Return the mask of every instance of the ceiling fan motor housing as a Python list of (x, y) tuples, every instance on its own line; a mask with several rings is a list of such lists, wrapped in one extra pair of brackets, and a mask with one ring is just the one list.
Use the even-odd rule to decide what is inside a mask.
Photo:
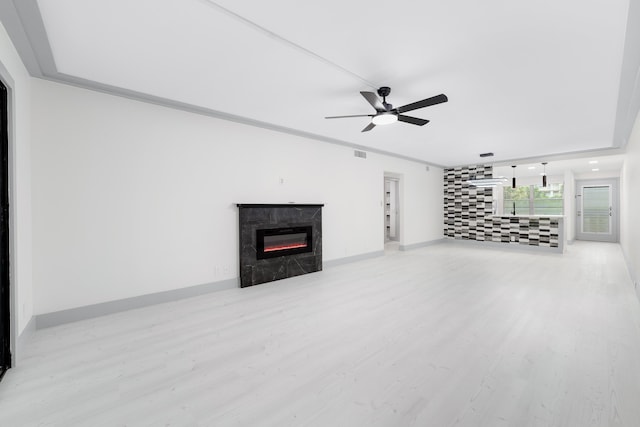
[(391, 91), (391, 88), (389, 87), (383, 86), (385, 87), (380, 87), (377, 91), (378, 95), (382, 97), (385, 97), (389, 95)]

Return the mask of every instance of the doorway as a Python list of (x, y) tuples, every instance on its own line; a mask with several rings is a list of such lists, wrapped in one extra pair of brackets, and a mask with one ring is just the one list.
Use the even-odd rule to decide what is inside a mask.
[(618, 179), (602, 179), (600, 180), (588, 180), (576, 181), (576, 239), (583, 240), (609, 242), (619, 242), (619, 220)]
[(0, 80), (0, 380), (4, 375), (11, 366), (10, 303), (9, 245), (9, 219), (8, 150), (8, 89)]
[(399, 179), (394, 177), (385, 176), (384, 181), (384, 239), (385, 243), (393, 241), (394, 242), (399, 241), (400, 234), (399, 213)]

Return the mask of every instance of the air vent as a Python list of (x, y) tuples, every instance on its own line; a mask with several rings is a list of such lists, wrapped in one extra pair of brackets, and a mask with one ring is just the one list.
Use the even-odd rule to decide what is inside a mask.
[(363, 151), (355, 150), (354, 151), (354, 155), (355, 157), (364, 158), (366, 159), (367, 155), (367, 153)]
[(481, 152), (480, 157), (493, 157), (494, 155), (494, 153), (490, 152), (486, 153), (482, 153)]

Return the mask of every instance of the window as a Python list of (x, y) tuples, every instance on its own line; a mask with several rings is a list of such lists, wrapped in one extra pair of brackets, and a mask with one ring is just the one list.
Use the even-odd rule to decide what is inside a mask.
[(563, 184), (550, 184), (546, 187), (540, 187), (536, 186), (534, 187), (533, 208), (533, 214), (538, 215), (563, 215)]
[(519, 186), (515, 189), (508, 187), (503, 187), (503, 214), (530, 215), (563, 215), (563, 184), (555, 183), (544, 187), (535, 185), (523, 186)]
[(530, 186), (519, 186), (514, 189), (510, 187), (505, 186), (503, 190), (504, 198), (504, 214), (514, 214), (523, 215), (530, 214)]

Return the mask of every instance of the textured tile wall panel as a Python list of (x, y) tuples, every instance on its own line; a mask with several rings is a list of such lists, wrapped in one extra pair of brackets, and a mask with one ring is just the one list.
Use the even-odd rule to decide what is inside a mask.
[(515, 244), (558, 248), (559, 219), (555, 218), (492, 217), (493, 190), (489, 188), (470, 187), (466, 182), (467, 180), (493, 177), (492, 165), (471, 165), (471, 166), (446, 169), (444, 175), (444, 235), (448, 238), (484, 241), (494, 241)]

